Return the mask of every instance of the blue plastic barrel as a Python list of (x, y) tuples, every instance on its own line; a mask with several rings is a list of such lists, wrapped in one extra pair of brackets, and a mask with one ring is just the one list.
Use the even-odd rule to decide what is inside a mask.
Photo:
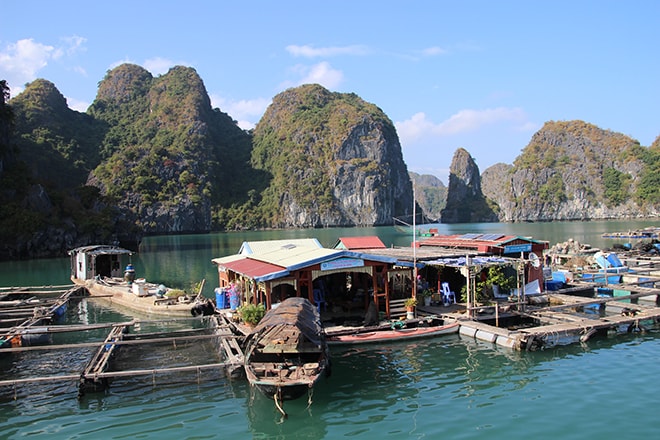
[(223, 289), (219, 287), (215, 289), (216, 301), (216, 306), (218, 309), (222, 309), (227, 308), (227, 303), (226, 299), (227, 299), (226, 291)]

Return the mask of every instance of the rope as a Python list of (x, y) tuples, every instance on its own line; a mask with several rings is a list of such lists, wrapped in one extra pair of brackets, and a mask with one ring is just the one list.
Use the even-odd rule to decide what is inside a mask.
[(278, 392), (274, 393), (273, 397), (274, 397), (275, 406), (282, 415), (282, 416), (286, 418), (288, 416), (284, 410), (283, 410), (278, 401), (278, 394), (279, 390), (278, 388)]
[(310, 384), (310, 386), (308, 389), (308, 404), (306, 409), (309, 410), (312, 404), (313, 390), (313, 388)]

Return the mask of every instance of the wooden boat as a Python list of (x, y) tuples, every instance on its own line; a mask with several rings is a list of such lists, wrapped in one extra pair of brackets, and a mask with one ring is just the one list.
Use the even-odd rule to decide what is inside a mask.
[(173, 289), (169, 289), (161, 284), (151, 283), (142, 278), (135, 279), (135, 274), (131, 264), (127, 265), (122, 279), (122, 257), (132, 255), (131, 251), (116, 246), (102, 245), (94, 245), (77, 248), (68, 252), (71, 258), (71, 279), (75, 284), (85, 287), (91, 297), (105, 302), (112, 306), (118, 306), (141, 314), (175, 317), (187, 317), (213, 314), (215, 309), (212, 301), (203, 297), (200, 290), (196, 296), (183, 295), (175, 296)]
[(622, 239), (630, 239), (643, 240), (648, 239), (648, 240), (660, 238), (660, 227), (648, 227), (646, 228), (626, 231), (624, 232), (614, 232), (601, 234), (603, 238)]
[(419, 237), (431, 237), (439, 234), (438, 233), (437, 224), (427, 223), (418, 224), (414, 222), (410, 224), (398, 218), (393, 217), (394, 223), (394, 227), (396, 231), (402, 234), (412, 236), (413, 234)]
[(353, 344), (376, 343), (397, 342), (420, 338), (426, 338), (456, 333), (458, 332), (460, 326), (458, 322), (445, 323), (442, 319), (433, 318), (429, 321), (423, 320), (411, 327), (403, 327), (399, 328), (394, 324), (388, 328), (383, 328), (370, 331), (358, 331), (350, 333), (339, 333), (327, 335), (327, 343), (330, 345), (348, 345)]
[(317, 309), (305, 298), (293, 297), (285, 300), (276, 308), (269, 310), (259, 323), (247, 337), (244, 363), (246, 376), (250, 384), (267, 396), (281, 401), (295, 399), (310, 391), (324, 373), (329, 373), (329, 355), (324, 332)]

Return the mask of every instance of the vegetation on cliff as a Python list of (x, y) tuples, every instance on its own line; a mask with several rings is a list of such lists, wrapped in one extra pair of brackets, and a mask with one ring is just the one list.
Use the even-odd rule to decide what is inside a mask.
[(254, 130), (254, 146), (251, 162), (254, 168), (268, 173), (272, 179), (259, 204), (259, 212), (265, 218), (271, 219), (271, 227), (302, 226), (306, 227), (354, 225), (390, 224), (393, 213), (408, 213), (412, 207), (411, 187), (393, 124), (379, 108), (364, 101), (354, 94), (333, 93), (318, 85), (303, 85), (277, 95)]
[(532, 138), (530, 142), (507, 171), (484, 173), (486, 196), (497, 204), (500, 209), (500, 221), (515, 221), (585, 220), (595, 218), (617, 218), (656, 215), (659, 201), (658, 192), (660, 188), (660, 159), (657, 148), (641, 146), (638, 141), (622, 134), (603, 129), (582, 121), (549, 121)]
[(103, 162), (94, 170), (91, 182), (123, 206), (125, 211), (132, 213), (140, 228), (147, 233), (186, 232), (201, 232), (228, 226), (223, 212), (233, 205), (245, 203), (247, 190), (251, 185), (249, 165), (250, 136), (238, 127), (228, 115), (213, 109), (202, 81), (194, 69), (178, 66), (156, 79), (140, 66), (125, 64), (109, 72), (100, 84), (97, 97), (88, 112), (110, 127), (102, 141)]
[(481, 174), (466, 149), (456, 150), (447, 189), (438, 179), (408, 173), (394, 125), (379, 108), (351, 93), (333, 93), (318, 85), (303, 85), (278, 94), (252, 133), (241, 130), (228, 114), (212, 107), (203, 83), (194, 69), (178, 66), (156, 78), (140, 66), (125, 64), (109, 71), (99, 85), (97, 97), (85, 114), (70, 110), (55, 85), (41, 78), (26, 86), (25, 91), (10, 101), (9, 84), (0, 80), (0, 258), (62, 255), (75, 245), (139, 238), (143, 234), (155, 234), (267, 228), (312, 227), (392, 224), (392, 217), (401, 218), (412, 213), (412, 180), (416, 181), (418, 202), (430, 219), (436, 220), (441, 209), (444, 222), (483, 221), (541, 221), (658, 215), (660, 202), (660, 137), (648, 148), (627, 136), (580, 121), (547, 122), (512, 165), (498, 164)]
[(446, 207), (447, 193), (447, 188), (440, 179), (433, 175), (423, 174), (421, 175), (413, 172), (409, 172), (411, 180), (415, 186), (416, 193), (415, 197), (417, 202), (421, 208), (424, 215), (429, 221), (438, 222), (441, 217), (441, 211)]
[[(8, 85), (3, 103), (0, 134), (5, 133), (0, 152), (0, 176), (3, 180), (2, 231), (6, 257), (60, 255), (72, 247), (85, 243), (130, 240), (139, 241), (141, 235), (225, 230), (363, 224), (386, 224), (395, 212), (411, 210), (411, 187), (393, 124), (376, 106), (366, 103), (353, 94), (333, 94), (317, 85), (288, 90), (273, 100), (275, 104), (260, 127), (253, 155), (252, 133), (240, 129), (230, 116), (212, 107), (205, 87), (194, 69), (178, 66), (156, 78), (140, 66), (125, 64), (109, 71), (100, 84), (96, 98), (86, 113), (73, 112), (53, 84), (41, 78), (28, 85), (23, 93), (9, 102)], [(291, 107), (285, 104), (287, 96), (299, 99)]]
[(483, 195), (481, 184), (481, 179), (478, 166), (467, 150), (460, 148), (455, 151), (451, 165), (446, 205), (441, 214), (443, 223), (458, 223), (491, 222), (497, 221), (496, 207), (490, 204)]

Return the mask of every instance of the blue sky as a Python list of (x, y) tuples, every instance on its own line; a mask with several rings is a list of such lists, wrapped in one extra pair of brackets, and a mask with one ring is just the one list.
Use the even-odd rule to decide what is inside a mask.
[(140, 65), (157, 77), (175, 65), (193, 66), (203, 80), (214, 106), (231, 115), (245, 129), (257, 123), (274, 96), (288, 88), (314, 82), (336, 92), (351, 92), (381, 108), (395, 124), (408, 170), (437, 176), (446, 182), (453, 154), (459, 146), (469, 151), (482, 171), (498, 162), (511, 163), (546, 121), (579, 119), (632, 137), (648, 147), (660, 133), (660, 4), (653, 0), (545, 1), (393, 1), (343, 0), (325, 1), (167, 1), (95, 1), (3, 0), (3, 23), (0, 27), (0, 79), (7, 79), (13, 96), (21, 92), (25, 84), (41, 77), (53, 82), (74, 110), (85, 111), (95, 98), (98, 84), (109, 70), (126, 61)]

